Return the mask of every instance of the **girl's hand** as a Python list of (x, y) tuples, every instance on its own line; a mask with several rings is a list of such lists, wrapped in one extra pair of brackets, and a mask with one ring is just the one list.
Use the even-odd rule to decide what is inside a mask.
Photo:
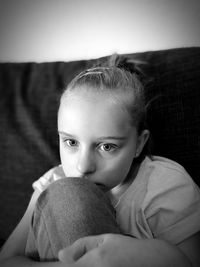
[(127, 236), (115, 234), (103, 234), (105, 235), (91, 236), (82, 238), (78, 240), (69, 247), (59, 252), (59, 261), (69, 264), (65, 266), (76, 267), (122, 267), (120, 266), (129, 267), (144, 267), (148, 266), (157, 267), (161, 267), (177, 266), (187, 267), (191, 266), (186, 257), (182, 254), (178, 248), (160, 240), (150, 239), (152, 240), (140, 240)]

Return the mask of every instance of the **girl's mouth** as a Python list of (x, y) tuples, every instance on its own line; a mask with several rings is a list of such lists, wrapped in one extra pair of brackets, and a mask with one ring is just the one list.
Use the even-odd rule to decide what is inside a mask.
[(99, 183), (95, 183), (102, 191), (107, 192), (108, 190), (108, 188), (103, 184)]

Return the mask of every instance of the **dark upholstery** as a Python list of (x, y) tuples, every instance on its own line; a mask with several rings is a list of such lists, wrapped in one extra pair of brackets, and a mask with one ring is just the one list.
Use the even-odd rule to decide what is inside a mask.
[[(89, 61), (37, 63), (0, 63), (0, 200), (0, 235), (1, 243), (6, 239), (24, 213), (32, 191), (31, 184), (51, 167), (59, 163), (58, 142), (56, 123), (57, 111), (59, 96), (64, 86), (78, 73), (83, 69), (91, 66), (96, 60)], [(147, 97), (153, 101), (149, 110), (148, 120), (153, 139), (152, 154), (168, 157), (178, 162), (184, 166), (196, 182), (200, 185), (200, 58), (200, 48), (181, 48), (177, 49), (130, 54), (134, 59), (145, 61), (149, 64), (144, 65), (144, 71), (153, 78), (146, 88)]]

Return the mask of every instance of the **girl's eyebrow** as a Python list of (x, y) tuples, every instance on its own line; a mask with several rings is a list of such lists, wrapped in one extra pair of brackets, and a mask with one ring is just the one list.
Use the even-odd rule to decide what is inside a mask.
[[(103, 136), (101, 137), (100, 137), (97, 139), (101, 141), (110, 139), (115, 140), (124, 140), (128, 138), (125, 136)], [(65, 132), (59, 131), (58, 132), (59, 134), (70, 137), (75, 137), (73, 135)]]
[(100, 140), (106, 140), (110, 139), (115, 140), (124, 140), (128, 138), (125, 136), (103, 136), (97, 139)]
[(64, 132), (58, 130), (58, 134), (59, 134), (70, 137), (74, 137), (74, 136), (68, 133)]

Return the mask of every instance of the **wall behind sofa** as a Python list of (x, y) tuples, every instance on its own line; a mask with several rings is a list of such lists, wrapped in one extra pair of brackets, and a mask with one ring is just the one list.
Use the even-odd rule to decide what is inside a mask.
[(166, 49), (175, 47), (196, 46), (200, 46), (200, 0), (194, 0), (98, 0), (0, 0), (0, 61), (10, 61), (14, 62), (27, 61), (66, 61), (80, 59), (94, 58), (115, 52), (124, 53), (131, 53), (141, 51)]

